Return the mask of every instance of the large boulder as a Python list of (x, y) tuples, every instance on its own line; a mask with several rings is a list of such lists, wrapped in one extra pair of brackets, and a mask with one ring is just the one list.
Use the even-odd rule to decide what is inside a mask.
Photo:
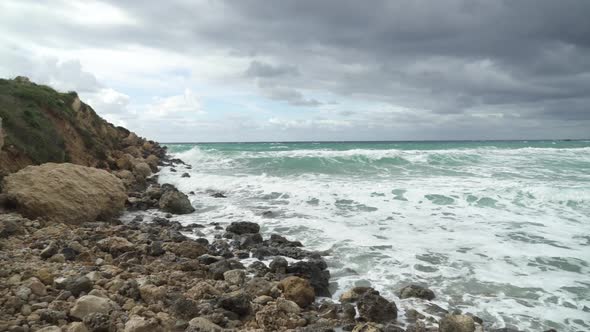
[(280, 281), (279, 287), (282, 291), (285, 298), (292, 301), (296, 303), (301, 307), (305, 307), (314, 302), (315, 298), (315, 293), (313, 288), (307, 280), (295, 276), (291, 276), (284, 279)]
[(163, 193), (159, 201), (159, 205), (160, 209), (166, 212), (177, 214), (186, 214), (194, 212), (195, 210), (187, 196), (183, 193), (177, 190), (170, 190)]
[(232, 222), (226, 229), (227, 232), (229, 232), (240, 235), (245, 234), (259, 233), (261, 227), (257, 224), (252, 222), (241, 221), (243, 222)]
[(17, 172), (6, 177), (3, 182), (3, 189), (9, 203), (15, 207), (23, 215), (30, 218), (42, 217), (73, 224), (78, 224), (99, 219), (107, 219), (115, 216), (123, 210), (127, 195), (122, 181), (115, 176), (103, 170), (66, 163), (62, 164), (48, 163), (38, 166), (29, 166)]

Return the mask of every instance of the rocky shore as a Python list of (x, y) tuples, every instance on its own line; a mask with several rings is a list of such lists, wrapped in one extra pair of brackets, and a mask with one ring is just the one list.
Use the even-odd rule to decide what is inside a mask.
[[(158, 143), (143, 139), (123, 128), (116, 128), (100, 119), (86, 120), (97, 115), (73, 94), (61, 94), (23, 80), (1, 82), (15, 91), (10, 98), (30, 91), (47, 93), (42, 101), (58, 99), (52, 103), (66, 109), (63, 98), (73, 97), (67, 119), (76, 133), (69, 129), (55, 132), (68, 143), (57, 147), (75, 163), (37, 162), (17, 134), (20, 124), (13, 114), (7, 137), (9, 145), (0, 147), (2, 177), (0, 199), (0, 331), (85, 332), (117, 331), (136, 332), (159, 331), (292, 331), (417, 332), (421, 331), (462, 332), (483, 331), (483, 320), (467, 313), (450, 312), (430, 302), (436, 295), (430, 289), (417, 285), (409, 285), (399, 290), (399, 299), (414, 298), (420, 307), (398, 309), (397, 304), (370, 287), (358, 287), (348, 290), (336, 301), (331, 298), (330, 275), (325, 257), (331, 253), (306, 250), (298, 239), (289, 239), (279, 234), (261, 234), (259, 225), (246, 220), (228, 223), (198, 223), (182, 224), (175, 219), (177, 215), (194, 213), (195, 209), (186, 195), (170, 184), (159, 184), (157, 173), (161, 167), (191, 168), (180, 160), (170, 158)], [(100, 123), (102, 129), (91, 132), (79, 123)], [(81, 132), (89, 141), (81, 147), (76, 143)], [(55, 121), (56, 128), (66, 128), (64, 120)], [(38, 118), (48, 109), (40, 103)], [(224, 194), (212, 193), (223, 200)], [(51, 147), (48, 140), (42, 148)]]

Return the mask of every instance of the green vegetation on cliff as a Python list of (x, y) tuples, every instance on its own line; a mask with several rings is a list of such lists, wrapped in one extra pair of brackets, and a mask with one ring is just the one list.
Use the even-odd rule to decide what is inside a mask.
[(12, 79), (0, 79), (0, 115), (4, 142), (0, 150), (0, 175), (16, 171), (29, 164), (41, 164), (47, 162), (69, 162), (89, 166), (108, 168), (107, 162), (110, 158), (111, 152), (122, 148), (122, 139), (129, 135), (129, 131), (112, 125), (97, 115), (91, 107), (80, 101), (76, 92), (59, 92), (48, 86), (36, 84), (23, 77)]

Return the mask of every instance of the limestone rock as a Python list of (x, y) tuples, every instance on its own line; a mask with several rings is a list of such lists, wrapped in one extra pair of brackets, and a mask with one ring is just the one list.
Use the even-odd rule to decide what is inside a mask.
[(303, 308), (314, 302), (315, 298), (315, 293), (313, 288), (307, 280), (298, 277), (292, 276), (284, 279), (280, 281), (279, 287), (282, 291), (285, 298), (293, 301)]
[(62, 164), (48, 163), (38, 166), (29, 166), (5, 178), (3, 184), (4, 192), (8, 200), (14, 204), (20, 213), (30, 218), (43, 217), (74, 224), (113, 217), (122, 211), (127, 197), (122, 181), (115, 176), (103, 170), (66, 163)]
[(166, 212), (177, 214), (186, 214), (194, 212), (195, 210), (187, 196), (183, 193), (179, 191), (175, 190), (170, 190), (163, 193), (159, 201), (159, 205), (160, 209)]
[(70, 316), (78, 319), (82, 320), (88, 315), (94, 313), (99, 313), (108, 314), (111, 309), (113, 308), (114, 304), (110, 299), (105, 298), (92, 295), (86, 295), (79, 298), (75, 303), (74, 307), (70, 311)]
[(439, 332), (475, 332), (475, 323), (472, 317), (465, 315), (448, 315), (439, 321)]

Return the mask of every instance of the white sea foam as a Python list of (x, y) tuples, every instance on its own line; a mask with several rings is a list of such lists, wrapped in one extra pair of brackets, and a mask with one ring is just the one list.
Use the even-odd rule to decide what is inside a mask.
[[(332, 254), (328, 259), (334, 282), (334, 298), (353, 285), (370, 284), (404, 307), (412, 301), (397, 299), (395, 290), (410, 282), (426, 283), (437, 295), (436, 303), (444, 307), (458, 308), (478, 315), (496, 327), (510, 326), (535, 330), (551, 326), (561, 331), (589, 330), (588, 315), (590, 303), (590, 189), (588, 169), (572, 167), (566, 175), (560, 167), (543, 167), (541, 163), (586, 163), (590, 161), (590, 148), (562, 149), (533, 148), (511, 149), (393, 150), (303, 150), (223, 153), (194, 148), (177, 156), (192, 165), (191, 178), (180, 178), (180, 172), (161, 171), (160, 181), (173, 183), (185, 192), (196, 191), (191, 197), (198, 213), (184, 217), (185, 222), (199, 222), (247, 220), (261, 223), (263, 233), (277, 232), (301, 241), (310, 249), (331, 250)], [(393, 176), (387, 173), (364, 177), (308, 172), (295, 172), (285, 175), (264, 174), (247, 168), (252, 158), (356, 158), (360, 156), (372, 160), (387, 158), (407, 159), (406, 172)], [(209, 195), (211, 190), (224, 192), (229, 198), (217, 199)], [(277, 218), (263, 218), (262, 211), (275, 211)], [(428, 164), (430, 168), (419, 170), (420, 164)]]

